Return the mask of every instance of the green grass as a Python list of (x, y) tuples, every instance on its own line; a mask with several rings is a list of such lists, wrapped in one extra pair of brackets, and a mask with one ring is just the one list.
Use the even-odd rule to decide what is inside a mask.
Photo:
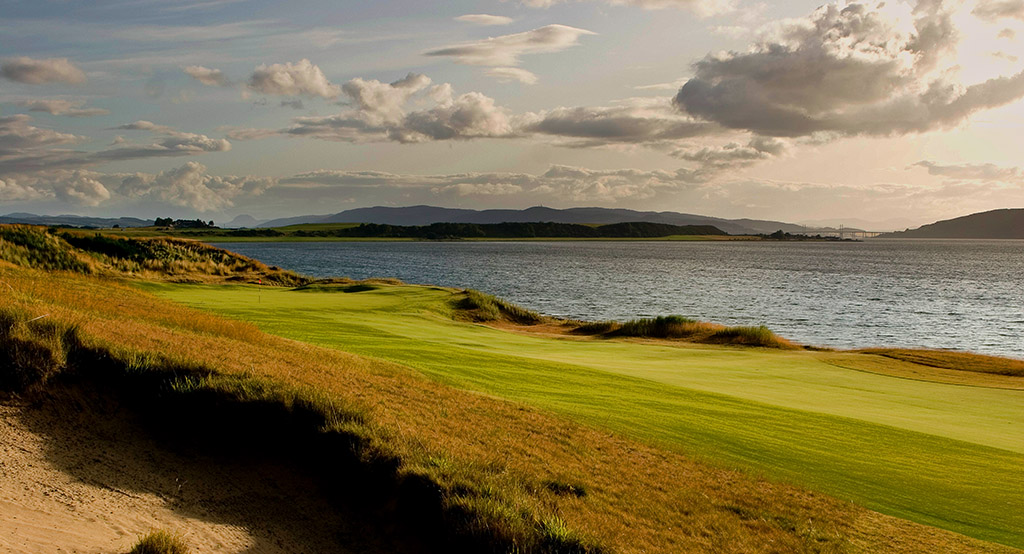
[(808, 486), (886, 513), (1012, 546), (1024, 547), (1024, 482), (1019, 469), (1024, 466), (1024, 392), (923, 382), (843, 369), (823, 362), (822, 353), (755, 348), (687, 347), (635, 343), (622, 340), (562, 340), (504, 332), (451, 320), (454, 292), (439, 288), (386, 286), (353, 294), (326, 294), (264, 289), (260, 299), (252, 287), (148, 284), (144, 287), (168, 298), (251, 322), (273, 334), (405, 364), (445, 383), (530, 404), (658, 445)]

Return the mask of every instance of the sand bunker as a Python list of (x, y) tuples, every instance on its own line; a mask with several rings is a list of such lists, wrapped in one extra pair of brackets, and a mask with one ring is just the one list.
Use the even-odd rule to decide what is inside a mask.
[(350, 511), (326, 500), (318, 491), (316, 482), (281, 462), (250, 461), (207, 455), (181, 447), (167, 448), (136, 424), (132, 414), (108, 402), (66, 394), (35, 405), (8, 402), (0, 405), (0, 553), (127, 553), (139, 536), (157, 528), (180, 533), (195, 553), (392, 552), (409, 550), (380, 537), (384, 534), (354, 517)]

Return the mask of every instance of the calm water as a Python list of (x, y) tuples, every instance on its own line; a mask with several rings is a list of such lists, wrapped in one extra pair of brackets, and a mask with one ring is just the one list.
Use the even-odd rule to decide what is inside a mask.
[(949, 348), (1024, 358), (1024, 241), (935, 241), (878, 240), (859, 243), (653, 242), (408, 242), (228, 243), (219, 245), (270, 264), (315, 276), (396, 277), (408, 282), (481, 289), (546, 314), (591, 320), (631, 318), (675, 314), (732, 325), (767, 325), (779, 334), (803, 343), (837, 347), (896, 346)]

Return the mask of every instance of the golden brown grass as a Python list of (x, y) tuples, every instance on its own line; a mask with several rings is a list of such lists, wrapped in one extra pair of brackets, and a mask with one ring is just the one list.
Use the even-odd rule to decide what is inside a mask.
[(714, 323), (699, 321), (679, 316), (662, 316), (654, 318), (640, 319), (623, 322), (609, 321), (587, 322), (570, 322), (564, 328), (565, 332), (577, 335), (600, 337), (604, 338), (625, 337), (669, 340), (700, 344), (717, 344), (760, 347), (782, 349), (798, 349), (803, 347), (775, 334), (765, 326), (736, 326), (732, 327)]
[(162, 530), (158, 530), (150, 533), (141, 538), (133, 547), (129, 554), (188, 554), (189, 550), (182, 538), (178, 535)]
[(53, 232), (46, 227), (22, 225), (0, 225), (0, 258), (21, 266), (52, 270), (60, 270), (86, 274), (118, 275), (179, 282), (216, 282), (225, 281), (260, 282), (270, 285), (297, 286), (311, 281), (311, 279), (193, 240), (165, 237), (126, 238), (101, 234), (92, 231), (68, 230)]
[[(0, 262), (0, 309), (21, 319), (11, 324), (36, 333), (43, 320), (74, 326), (87, 344), (103, 348), (143, 369), (155, 360), (172, 361), (183, 367), (205, 367), (223, 375), (267, 380), (360, 406), (376, 441), (401, 460), (404, 474), (423, 477), (450, 492), (449, 501), (479, 515), (476, 525), (504, 523), (520, 533), (540, 532), (550, 538), (575, 538), (617, 552), (818, 552), (822, 553), (1011, 552), (1005, 548), (879, 514), (819, 494), (706, 464), (494, 398), (453, 389), (426, 379), (405, 367), (265, 335), (244, 322), (230, 321), (165, 302), (110, 278), (28, 270)], [(566, 494), (575, 488), (586, 494)], [(470, 489), (475, 495), (455, 494)], [(44, 314), (46, 319), (25, 322)]]
[(966, 386), (1024, 390), (1024, 379), (1019, 376), (977, 372), (935, 367), (881, 356), (872, 355), (859, 351), (837, 351), (823, 354), (820, 359), (825, 362), (843, 368), (887, 375), (908, 379)]
[(1024, 377), (1024, 360), (1019, 360), (962, 352), (919, 349), (896, 349), (875, 348), (861, 350), (861, 352), (935, 368), (1019, 377)]

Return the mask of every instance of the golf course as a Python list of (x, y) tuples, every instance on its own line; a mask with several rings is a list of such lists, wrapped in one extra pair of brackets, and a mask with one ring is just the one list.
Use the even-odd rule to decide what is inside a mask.
[(166, 539), (205, 551), (280, 552), (595, 554), (665, 552), (855, 554), (1008, 554), (1024, 547), (1023, 438), (1024, 361), (952, 352), (913, 350), (836, 351), (795, 345), (761, 327), (728, 327), (675, 317), (618, 322), (579, 322), (544, 317), (478, 291), (403, 284), (394, 280), (314, 279), (195, 241), (172, 238), (124, 238), (23, 226), (0, 226), (0, 462), (0, 506), (12, 517), (0, 519), (0, 552), (74, 550), (123, 553), (133, 544)]
[(547, 336), (456, 320), (454, 306), (460, 291), (431, 287), (384, 284), (291, 289), (242, 285), (190, 285), (146, 283), (139, 286), (162, 297), (207, 311), (252, 323), (267, 333), (412, 367), (440, 383), (517, 402), (726, 467), (732, 467), (821, 491), (887, 514), (1018, 548), (1024, 547), (1024, 409), (1024, 389), (947, 383), (883, 374), (871, 369), (880, 365), (899, 366), (902, 362), (862, 353), (698, 345), (657, 341)]

